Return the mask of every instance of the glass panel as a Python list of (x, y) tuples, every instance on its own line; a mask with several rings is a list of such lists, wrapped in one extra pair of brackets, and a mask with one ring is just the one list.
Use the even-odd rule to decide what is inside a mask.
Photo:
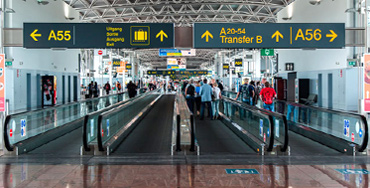
[[(133, 101), (133, 103), (126, 106), (122, 108), (118, 107), (116, 108), (119, 109), (103, 115), (102, 121), (101, 123), (102, 127), (102, 131), (99, 131), (102, 136), (102, 141), (103, 145), (108, 140), (123, 127), (130, 123), (135, 116), (139, 114), (139, 113), (159, 96), (159, 95), (155, 94), (151, 95), (148, 95), (143, 98), (139, 100)], [(127, 126), (126, 129), (128, 128)]]
[(226, 100), (223, 100), (222, 104), (223, 104), (220, 110), (228, 117), (242, 128), (260, 140), (260, 141), (265, 143), (267, 147), (270, 141), (271, 133), (271, 129), (269, 120), (268, 115), (263, 114), (258, 111), (252, 110), (239, 104), (230, 102)]
[(34, 136), (71, 122), (83, 117), (87, 114), (107, 107), (111, 105), (127, 99), (128, 95), (125, 93), (120, 93), (120, 94), (90, 99), (82, 101), (49, 108), (28, 112), (16, 114), (11, 115), (9, 123), (7, 128), (7, 132), (9, 139), (10, 144), (13, 145), (13, 144)]
[(288, 103), (284, 101), (274, 101), (278, 111), (285, 114), (287, 118), (288, 122), (292, 122), (300, 124), (311, 128), (334, 136), (359, 145), (362, 145), (365, 133), (365, 128), (360, 116), (355, 114), (337, 112), (303, 105), (296, 103)]
[[(285, 134), (285, 130), (287, 125), (284, 122), (284, 120), (282, 116), (272, 113), (267, 113), (272, 116), (273, 120), (272, 125), (273, 123), (274, 131), (274, 144), (277, 145), (278, 145), (279, 142), (282, 145), (286, 144), (285, 143), (285, 139), (286, 135)], [(223, 96), (234, 100), (237, 94), (236, 92), (224, 91), (223, 94)], [(258, 106), (261, 104), (258, 104), (257, 107), (262, 108), (262, 106)], [(257, 112), (264, 113), (261, 111), (255, 111)], [(249, 114), (252, 112), (246, 112)], [(237, 99), (240, 100), (240, 97)], [(252, 120), (255, 121), (256, 121), (256, 119)], [(270, 135), (270, 131), (269, 129), (269, 133)], [(245, 108), (247, 108), (246, 106)], [(267, 130), (266, 128), (265, 130)]]

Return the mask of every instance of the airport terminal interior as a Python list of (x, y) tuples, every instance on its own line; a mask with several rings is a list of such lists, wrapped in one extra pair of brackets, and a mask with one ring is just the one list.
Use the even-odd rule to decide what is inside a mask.
[(370, 1), (366, 0), (0, 0), (0, 187), (45, 187), (49, 188), (96, 187), (330, 187), (369, 187), (370, 150), (369, 141), (370, 85)]

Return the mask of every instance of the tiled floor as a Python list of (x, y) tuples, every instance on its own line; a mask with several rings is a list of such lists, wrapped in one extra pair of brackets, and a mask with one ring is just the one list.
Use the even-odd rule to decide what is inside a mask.
[[(289, 165), (285, 166), (275, 165), (97, 165), (93, 166), (85, 165), (47, 165), (25, 164), (19, 164), (15, 165), (0, 165), (0, 187), (59, 187), (63, 188), (80, 187), (331, 187), (335, 188), (342, 187), (369, 187), (369, 176), (364, 174), (356, 174), (344, 175), (335, 169), (366, 169), (370, 167), (369, 165)], [(227, 174), (225, 169), (256, 169), (259, 174)]]

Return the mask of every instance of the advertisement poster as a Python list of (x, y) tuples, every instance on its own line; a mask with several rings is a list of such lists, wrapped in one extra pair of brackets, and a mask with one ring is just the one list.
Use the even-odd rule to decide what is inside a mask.
[(365, 54), (364, 57), (364, 110), (365, 112), (369, 112), (370, 110), (370, 54)]
[(172, 70), (186, 70), (186, 58), (167, 58), (167, 69)]
[(5, 56), (4, 54), (0, 54), (0, 110), (1, 112), (5, 111)]
[(56, 76), (42, 76), (42, 106), (51, 106), (56, 104), (57, 90), (56, 92), (57, 84)]

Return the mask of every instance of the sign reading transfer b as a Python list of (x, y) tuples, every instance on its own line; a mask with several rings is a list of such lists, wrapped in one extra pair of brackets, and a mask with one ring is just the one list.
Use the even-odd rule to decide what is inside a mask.
[(244, 24), (207, 23), (196, 23), (194, 27), (194, 47), (197, 48), (341, 48), (345, 47), (345, 27), (344, 23), (288, 23)]
[(24, 47), (27, 48), (170, 48), (174, 47), (174, 33), (173, 24), (162, 23), (158, 24), (152, 23), (145, 23), (141, 24), (131, 23), (94, 24), (89, 23), (24, 23), (23, 35), (24, 37)]

